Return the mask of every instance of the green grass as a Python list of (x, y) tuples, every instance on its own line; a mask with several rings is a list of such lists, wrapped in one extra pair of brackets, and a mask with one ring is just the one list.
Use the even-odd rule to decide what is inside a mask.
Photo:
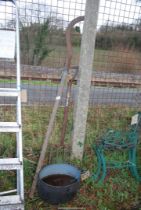
[[(98, 106), (89, 110), (86, 133), (86, 140), (84, 156), (82, 162), (70, 159), (70, 154), (71, 134), (73, 127), (72, 119), (73, 115), (71, 109), (67, 126), (67, 131), (65, 141), (66, 145), (64, 150), (59, 147), (60, 141), (60, 132), (63, 120), (63, 108), (60, 108), (57, 114), (55, 125), (47, 152), (45, 162), (47, 164), (65, 162), (71, 163), (82, 169), (89, 169), (91, 173), (95, 170), (97, 164), (95, 155), (90, 145), (96, 141), (108, 128), (121, 129), (126, 129), (130, 122), (130, 117), (138, 110), (125, 107), (119, 107), (117, 106), (107, 107)], [(80, 191), (74, 199), (66, 204), (59, 205), (59, 207), (83, 207), (89, 210), (115, 210), (126, 209), (124, 210), (132, 209), (140, 203), (141, 193), (141, 185), (133, 179), (128, 170), (110, 170), (104, 183), (100, 185), (96, 182), (88, 179), (81, 183)], [(34, 174), (39, 156), (41, 147), (49, 121), (52, 108), (43, 106), (39, 107), (23, 107), (23, 131), (24, 153), (24, 163), (25, 185), (25, 210), (52, 210), (58, 208), (44, 202), (39, 198), (37, 192), (33, 200), (28, 197)], [(8, 136), (1, 136), (1, 141), (0, 148), (1, 156), (9, 156), (14, 155), (14, 136)], [(1, 180), (6, 180), (0, 182), (1, 187), (10, 189), (15, 182), (14, 175), (10, 174), (0, 174)], [(122, 154), (118, 155), (115, 152), (113, 155), (120, 160), (124, 158)], [(10, 144), (10, 152), (7, 151)]]
[[(45, 81), (39, 80), (22, 80), (21, 82), (22, 84), (26, 84), (29, 85), (27, 84), (32, 85), (43, 85), (54, 86), (58, 86), (58, 84), (54, 82), (53, 82), (50, 80)], [(0, 79), (0, 83), (2, 84), (6, 83), (4, 84), (10, 83), (11, 84), (15, 84), (16, 82), (16, 80), (14, 79)]]
[[(120, 73), (126, 73), (139, 72), (140, 70), (140, 52), (134, 50), (130, 50), (121, 48), (122, 49), (118, 48), (111, 50), (95, 49), (94, 55), (93, 68), (97, 71), (115, 72)], [(64, 66), (66, 55), (66, 47), (64, 46), (59, 46), (55, 45), (57, 46), (50, 46), (53, 50), (49, 55), (41, 64), (50, 67), (59, 68)], [(71, 64), (73, 67), (73, 65), (77, 66), (79, 65), (80, 47), (73, 46), (73, 55)]]
[(50, 80), (45, 81), (39, 80), (22, 80), (22, 82), (21, 80), (22, 84), (26, 84), (39, 85), (46, 85), (51, 86), (55, 86), (58, 85)]

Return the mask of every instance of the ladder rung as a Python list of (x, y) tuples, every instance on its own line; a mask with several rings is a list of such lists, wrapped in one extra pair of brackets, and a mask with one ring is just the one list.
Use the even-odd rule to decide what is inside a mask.
[(12, 88), (0, 88), (0, 96), (10, 96), (15, 97), (19, 96), (20, 91), (16, 89)]
[(21, 204), (22, 202), (19, 195), (10, 195), (12, 196), (7, 195), (9, 196), (0, 196), (0, 206), (3, 205), (17, 204)]
[(21, 126), (16, 123), (18, 122), (0, 122), (0, 132), (18, 132)]
[(24, 204), (22, 203), (18, 204), (14, 204), (8, 205), (10, 204), (6, 205), (2, 205), (2, 207), (0, 204), (0, 210), (24, 210)]
[(17, 193), (17, 189), (13, 189), (15, 190), (11, 190), (0, 192), (0, 196), (2, 196), (13, 193)]
[(0, 170), (14, 170), (21, 169), (21, 166), (22, 164), (18, 158), (1, 158), (0, 161)]

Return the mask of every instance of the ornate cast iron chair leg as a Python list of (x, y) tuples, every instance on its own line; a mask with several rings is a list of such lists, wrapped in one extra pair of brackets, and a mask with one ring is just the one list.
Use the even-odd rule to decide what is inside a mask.
[(137, 154), (136, 155), (137, 151), (136, 153), (136, 148), (131, 148), (130, 151), (129, 155), (130, 153), (130, 161), (132, 164), (130, 168), (131, 172), (133, 176), (133, 178), (134, 176), (136, 180), (140, 182), (141, 182), (141, 174), (140, 176), (137, 168), (136, 156)]
[(106, 170), (107, 172), (106, 167), (106, 161), (103, 154), (103, 151), (101, 151), (100, 154), (101, 161), (102, 165), (101, 163), (102, 170), (102, 174), (99, 181), (101, 184), (103, 182), (106, 176)]
[(94, 180), (98, 180), (99, 183), (102, 183), (104, 180), (106, 176), (106, 162), (104, 157), (102, 148), (99, 147), (101, 146), (96, 146), (98, 145), (94, 146), (93, 145), (93, 150), (95, 151), (97, 159), (97, 162), (98, 164), (96, 172), (92, 175), (92, 177)]
[(97, 169), (95, 173), (93, 173), (92, 177), (94, 180), (98, 180), (100, 176), (102, 163), (101, 160), (101, 150), (100, 152), (99, 147), (98, 149), (96, 145), (95, 147), (93, 147), (94, 152), (95, 150), (97, 161)]
[(133, 167), (134, 162), (133, 164), (132, 153), (132, 149), (130, 149), (129, 152), (129, 160), (130, 164), (129, 169), (131, 173), (131, 175), (135, 178)]

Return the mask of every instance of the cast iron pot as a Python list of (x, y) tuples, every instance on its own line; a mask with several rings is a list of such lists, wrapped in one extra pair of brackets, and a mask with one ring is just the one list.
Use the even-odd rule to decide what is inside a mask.
[[(72, 199), (76, 194), (79, 188), (80, 184), (80, 171), (75, 167), (69, 164), (50, 164), (52, 165), (45, 166), (39, 173), (37, 185), (37, 189), (40, 197), (44, 200), (52, 204), (55, 204), (64, 203)], [(75, 178), (75, 182), (72, 183), (64, 186), (54, 186), (47, 183), (43, 180), (46, 177), (53, 175), (59, 175), (57, 174), (63, 175), (67, 175)]]

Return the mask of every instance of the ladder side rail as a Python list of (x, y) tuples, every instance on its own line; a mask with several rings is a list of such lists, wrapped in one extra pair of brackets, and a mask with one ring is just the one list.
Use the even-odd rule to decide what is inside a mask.
[[(20, 128), (19, 132), (16, 134), (17, 140), (17, 155), (22, 164), (22, 166), (20, 170), (17, 170), (17, 190), (19, 194), (20, 192), (21, 199), (24, 200), (24, 188), (23, 165), (23, 153), (22, 136), (22, 128), (21, 109), (21, 95), (20, 93), (17, 99), (17, 123), (19, 124)], [(21, 76), (20, 59), (20, 39), (19, 22), (19, 11), (17, 3), (17, 1), (15, 1), (16, 15), (16, 47), (17, 65), (17, 89), (21, 94)]]
[[(20, 91), (21, 91), (21, 75), (20, 60), (20, 41), (19, 26), (19, 13), (17, 3), (15, 0), (16, 16), (16, 48), (17, 64), (17, 85), (16, 83), (17, 87), (17, 90)], [(17, 114), (17, 121), (19, 124), (20, 126), (21, 124), (21, 94), (20, 94), (17, 101), (17, 105), (18, 109)]]

